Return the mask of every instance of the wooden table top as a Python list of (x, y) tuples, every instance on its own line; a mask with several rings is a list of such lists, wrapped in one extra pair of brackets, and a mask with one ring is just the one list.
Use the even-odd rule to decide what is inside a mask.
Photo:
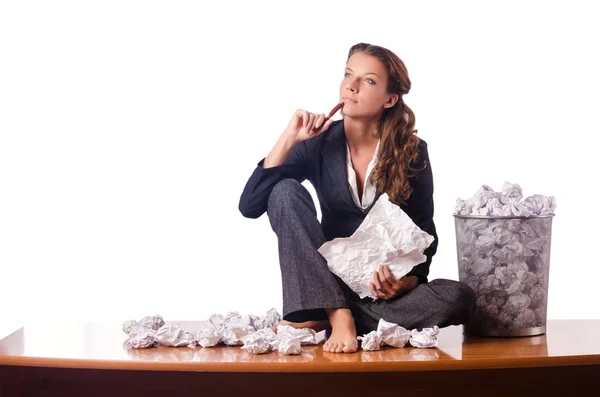
[[(260, 355), (251, 355), (237, 347), (192, 348), (184, 347), (177, 348), (163, 347), (139, 350), (129, 349), (124, 343), (128, 336), (121, 329), (121, 323), (87, 323), (26, 326), (0, 340), (0, 365), (75, 368), (130, 370), (226, 372), (366, 372), (458, 370), (492, 368), (541, 367), (579, 365), (600, 365), (600, 320), (549, 320), (547, 326), (547, 334), (538, 336), (513, 338), (476, 337), (463, 335), (462, 326), (452, 326), (440, 330), (438, 348), (429, 349), (407, 348), (388, 348), (375, 352), (359, 351), (353, 354), (340, 354), (323, 352), (322, 346), (303, 346), (303, 354), (296, 356), (283, 356), (276, 352)], [(181, 325), (191, 330), (198, 329), (200, 322), (181, 321)]]

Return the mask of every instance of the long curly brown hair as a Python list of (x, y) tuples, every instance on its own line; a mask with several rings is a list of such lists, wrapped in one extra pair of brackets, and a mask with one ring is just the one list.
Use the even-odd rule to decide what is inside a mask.
[(378, 193), (387, 193), (393, 203), (397, 204), (406, 203), (412, 192), (409, 180), (420, 170), (413, 167), (416, 163), (419, 155), (419, 138), (415, 135), (419, 132), (415, 129), (415, 116), (413, 112), (403, 101), (403, 96), (410, 91), (411, 84), (405, 64), (396, 54), (386, 48), (366, 43), (359, 43), (349, 48), (348, 61), (355, 52), (361, 52), (378, 58), (385, 66), (388, 73), (388, 83), (387, 90), (389, 94), (397, 94), (399, 98), (393, 107), (385, 109), (381, 117), (379, 133), (380, 141), (378, 157), (378, 161), (372, 172), (370, 179), (377, 189)]

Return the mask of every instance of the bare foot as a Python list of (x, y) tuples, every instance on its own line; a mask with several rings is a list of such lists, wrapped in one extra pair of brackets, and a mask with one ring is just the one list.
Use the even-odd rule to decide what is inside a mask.
[(341, 308), (337, 309), (326, 309), (329, 316), (329, 320), (332, 327), (332, 333), (330, 337), (325, 343), (323, 348), (325, 352), (340, 353), (352, 353), (357, 351), (358, 345), (356, 337), (356, 329), (353, 317), (349, 309)]
[(297, 323), (291, 322), (285, 320), (281, 320), (278, 324), (272, 327), (273, 331), (277, 332), (277, 325), (285, 325), (290, 326), (294, 328), (312, 328), (315, 332), (319, 332), (325, 329), (329, 326), (329, 320), (317, 321), (309, 321)]

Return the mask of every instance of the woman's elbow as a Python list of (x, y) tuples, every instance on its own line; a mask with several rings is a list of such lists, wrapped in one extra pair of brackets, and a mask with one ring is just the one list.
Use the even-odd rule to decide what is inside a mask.
[(260, 217), (265, 211), (258, 208), (253, 208), (248, 201), (244, 200), (240, 200), (239, 206), (238, 207), (241, 214), (246, 218), (255, 219)]

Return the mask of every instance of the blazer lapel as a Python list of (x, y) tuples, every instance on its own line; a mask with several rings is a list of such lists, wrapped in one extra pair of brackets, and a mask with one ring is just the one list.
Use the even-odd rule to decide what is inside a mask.
[(342, 120), (331, 128), (331, 131), (327, 132), (322, 150), (323, 161), (327, 169), (334, 184), (334, 189), (340, 196), (350, 209), (358, 213), (366, 214), (370, 211), (381, 195), (381, 193), (377, 193), (373, 202), (363, 211), (357, 207), (353, 201), (348, 181), (346, 150), (347, 150), (344, 126)]
[(326, 137), (322, 150), (323, 161), (334, 185), (334, 188), (346, 204), (351, 208), (357, 209), (352, 199), (349, 186), (346, 159), (346, 138), (342, 120), (333, 127)]

